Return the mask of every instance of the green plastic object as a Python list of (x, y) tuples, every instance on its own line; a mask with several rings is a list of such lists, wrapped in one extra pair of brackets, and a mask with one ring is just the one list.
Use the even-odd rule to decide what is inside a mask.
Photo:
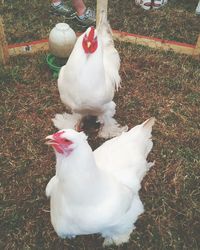
[(64, 60), (57, 57), (51, 54), (48, 54), (46, 59), (47, 61), (47, 63), (49, 67), (53, 72), (53, 77), (57, 78), (59, 74), (59, 72), (62, 66), (65, 65), (65, 64), (67, 60), (65, 58), (65, 62)]

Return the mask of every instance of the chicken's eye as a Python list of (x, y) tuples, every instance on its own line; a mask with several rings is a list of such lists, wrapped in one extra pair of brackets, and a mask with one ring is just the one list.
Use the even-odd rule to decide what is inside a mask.
[(65, 138), (63, 139), (64, 143), (65, 143), (69, 145), (73, 143), (69, 140)]

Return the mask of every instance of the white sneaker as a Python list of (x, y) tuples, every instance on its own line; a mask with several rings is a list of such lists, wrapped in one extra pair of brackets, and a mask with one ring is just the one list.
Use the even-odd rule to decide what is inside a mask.
[(136, 5), (140, 5), (143, 9), (147, 10), (154, 9), (158, 9), (166, 4), (167, 4), (168, 0), (135, 0)]
[(200, 0), (196, 8), (195, 13), (198, 15), (200, 15)]
[(140, 5), (143, 9), (148, 10), (150, 10), (152, 7), (152, 1), (150, 0), (135, 0), (136, 5)]
[(153, 3), (153, 9), (157, 9), (165, 5), (166, 3), (167, 5), (168, 0), (154, 0)]

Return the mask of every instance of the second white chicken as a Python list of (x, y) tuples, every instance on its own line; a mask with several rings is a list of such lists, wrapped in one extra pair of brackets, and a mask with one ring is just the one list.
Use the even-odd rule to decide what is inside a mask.
[(117, 136), (123, 131), (127, 131), (127, 126), (121, 127), (113, 117), (116, 111), (116, 105), (113, 100), (115, 91), (119, 89), (120, 83), (119, 69), (120, 65), (120, 58), (117, 50), (115, 49), (111, 29), (104, 12), (102, 12), (100, 24), (97, 29), (90, 27), (78, 38), (73, 50), (66, 64), (61, 69), (58, 80), (58, 88), (60, 95), (61, 101), (71, 110), (72, 114), (57, 114), (53, 120), (54, 124), (58, 129), (75, 128), (79, 127), (79, 125), (83, 117), (88, 116), (96, 116), (101, 125), (102, 125), (98, 136), (106, 138)]

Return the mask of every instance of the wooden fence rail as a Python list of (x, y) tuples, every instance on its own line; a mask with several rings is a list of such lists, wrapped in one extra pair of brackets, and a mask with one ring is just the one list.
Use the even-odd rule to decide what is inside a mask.
[[(174, 52), (188, 55), (193, 56), (198, 59), (200, 58), (200, 34), (198, 38), (196, 45), (161, 39), (134, 34), (130, 34), (130, 33), (113, 30), (113, 36), (115, 40), (146, 46), (157, 49), (165, 51), (174, 51)], [(39, 41), (28, 42), (16, 44), (8, 45), (6, 41), (2, 18), (0, 18), (0, 63), (6, 64), (8, 61), (10, 56), (14, 56), (26, 54), (32, 54), (39, 51), (47, 51), (49, 48), (48, 43), (48, 39), (39, 40)], [(97, 12), (99, 13), (102, 8), (107, 8), (107, 0), (103, 0), (103, 5), (97, 5)], [(99, 18), (97, 21), (98, 22)], [(79, 35), (81, 34), (76, 34)]]

